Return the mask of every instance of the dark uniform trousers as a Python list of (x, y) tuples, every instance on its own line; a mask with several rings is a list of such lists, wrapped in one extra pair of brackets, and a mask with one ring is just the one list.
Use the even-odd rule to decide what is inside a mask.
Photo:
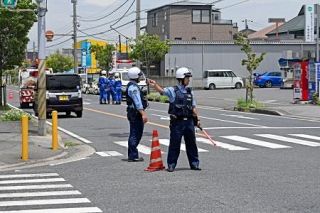
[(128, 158), (131, 159), (137, 159), (139, 156), (137, 148), (142, 137), (144, 128), (144, 124), (142, 118), (142, 117), (139, 113), (129, 119), (130, 131), (128, 142)]
[(194, 166), (197, 167), (199, 166), (199, 161), (197, 145), (196, 146), (195, 129), (194, 124), (192, 118), (190, 118), (186, 120), (180, 119), (182, 120), (176, 120), (171, 122), (170, 127), (170, 142), (168, 156), (167, 160), (168, 166), (171, 165), (174, 167), (177, 165), (177, 160), (179, 156), (182, 136), (184, 136), (184, 137), (186, 148), (187, 155), (189, 162), (190, 167)]

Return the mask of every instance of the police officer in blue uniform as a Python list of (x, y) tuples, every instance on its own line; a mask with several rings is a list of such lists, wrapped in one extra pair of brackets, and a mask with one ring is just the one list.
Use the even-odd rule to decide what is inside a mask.
[(195, 126), (200, 126), (196, 108), (196, 104), (194, 98), (191, 88), (187, 87), (190, 81), (190, 77), (193, 77), (189, 69), (184, 67), (180, 67), (176, 72), (176, 78), (178, 81), (178, 85), (171, 87), (163, 88), (157, 84), (154, 80), (149, 79), (149, 84), (155, 88), (159, 93), (165, 95), (169, 97), (169, 108), (168, 112), (170, 115), (170, 142), (167, 160), (168, 167), (167, 170), (169, 172), (173, 172), (177, 164), (177, 162), (180, 152), (180, 148), (182, 137), (184, 137), (186, 148), (187, 155), (190, 167), (193, 170), (201, 170), (199, 164), (198, 149), (196, 143), (195, 130)]
[(107, 87), (107, 100), (109, 105), (110, 103), (110, 99), (112, 99), (112, 104), (114, 104), (115, 97), (114, 94), (114, 81), (115, 83), (114, 79), (112, 71), (111, 73), (110, 71), (109, 75)]
[(119, 73), (115, 73), (114, 87), (115, 95), (115, 100), (116, 104), (121, 104), (122, 96), (122, 82), (119, 76)]
[(130, 128), (130, 132), (128, 140), (128, 162), (137, 162), (145, 160), (139, 156), (137, 148), (141, 140), (144, 128), (144, 124), (147, 123), (148, 119), (145, 110), (148, 104), (147, 102), (146, 95), (141, 90), (138, 85), (140, 76), (144, 75), (138, 67), (133, 67), (128, 70), (128, 76), (130, 81), (127, 86), (126, 92), (127, 110), (127, 117), (129, 122)]
[(102, 71), (101, 72), (101, 76), (99, 78), (98, 85), (99, 89), (99, 93), (100, 99), (99, 97), (100, 103), (101, 104), (106, 104), (106, 97), (107, 93), (106, 91), (108, 83), (108, 80), (106, 76), (107, 72), (104, 70)]

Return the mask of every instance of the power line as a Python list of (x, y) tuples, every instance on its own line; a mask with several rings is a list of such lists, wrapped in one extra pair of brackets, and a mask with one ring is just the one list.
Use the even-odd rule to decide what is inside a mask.
[(80, 19), (80, 21), (87, 22), (92, 22), (101, 20), (105, 18), (106, 18), (114, 13), (128, 2), (130, 1), (128, 0), (126, 0), (126, 1), (114, 10), (111, 12), (102, 17), (94, 19)]
[(72, 40), (72, 38), (69, 38), (59, 43), (48, 46), (45, 47), (48, 48), (49, 48), (60, 45), (69, 41), (70, 40)]
[(114, 23), (109, 27), (112, 29), (112, 27), (121, 21), (129, 11), (132, 7), (135, 2), (135, 0), (133, 0), (133, 1), (130, 6), (120, 18)]
[(245, 0), (231, 5), (229, 5), (225, 7), (217, 9), (220, 10), (230, 8), (234, 6), (236, 6), (244, 3), (249, 1), (251, 0)]

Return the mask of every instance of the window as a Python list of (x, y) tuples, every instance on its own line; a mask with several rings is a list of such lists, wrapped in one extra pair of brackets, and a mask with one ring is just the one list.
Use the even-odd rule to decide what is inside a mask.
[(153, 13), (155, 14), (152, 14), (152, 25), (153, 27), (157, 26), (158, 22), (157, 17), (157, 13)]
[(164, 19), (166, 22), (167, 18), (167, 12), (165, 12), (164, 15)]
[(203, 10), (201, 11), (202, 13), (201, 18), (201, 22), (204, 23), (209, 23), (210, 21), (210, 17), (209, 10)]
[(165, 31), (165, 27), (166, 26), (162, 25), (162, 33), (166, 32)]
[(200, 23), (201, 21), (201, 10), (193, 10), (192, 22), (195, 23)]
[(196, 40), (196, 37), (192, 37), (191, 41), (192, 40)]
[(192, 13), (192, 22), (195, 23), (209, 23), (210, 21), (210, 11), (208, 10), (193, 10)]
[(180, 37), (175, 37), (175, 40), (182, 40), (182, 38)]

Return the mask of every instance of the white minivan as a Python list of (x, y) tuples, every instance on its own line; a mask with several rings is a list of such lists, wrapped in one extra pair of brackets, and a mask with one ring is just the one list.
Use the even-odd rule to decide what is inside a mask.
[(242, 88), (243, 84), (243, 82), (242, 78), (236, 76), (232, 71), (232, 70), (221, 69), (219, 70), (206, 70), (204, 73), (204, 88), (212, 90), (218, 88), (234, 88), (238, 89)]
[[(123, 97), (124, 97), (126, 90), (128, 84), (130, 80), (128, 76), (128, 70), (126, 69), (116, 69), (111, 71), (113, 74), (118, 73), (120, 78), (122, 82), (122, 91)], [(138, 84), (140, 88), (143, 92), (146, 92), (147, 88), (146, 79), (144, 75), (140, 77), (140, 82)]]

